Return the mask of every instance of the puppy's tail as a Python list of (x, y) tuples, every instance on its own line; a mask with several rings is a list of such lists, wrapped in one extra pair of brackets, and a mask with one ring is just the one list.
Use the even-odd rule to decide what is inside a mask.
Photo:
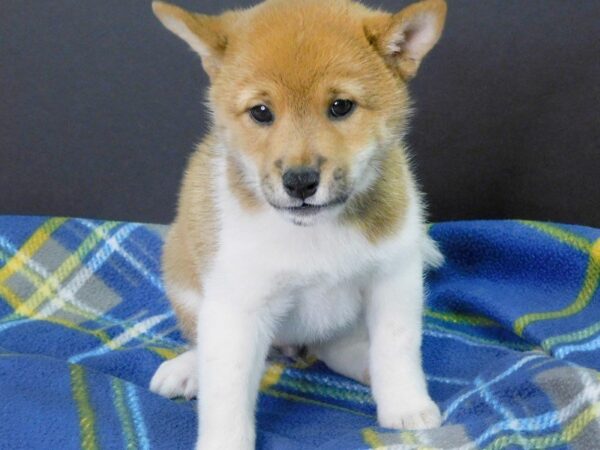
[(421, 248), (424, 262), (427, 269), (436, 269), (440, 267), (444, 264), (445, 259), (438, 246), (436, 242), (431, 238), (426, 230), (423, 238)]

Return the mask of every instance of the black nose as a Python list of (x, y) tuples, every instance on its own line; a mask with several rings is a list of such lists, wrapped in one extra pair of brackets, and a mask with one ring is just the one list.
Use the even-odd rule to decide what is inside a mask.
[(315, 194), (319, 185), (320, 175), (317, 170), (305, 167), (300, 167), (287, 170), (283, 175), (282, 179), (285, 190), (291, 197), (298, 198), (303, 200)]

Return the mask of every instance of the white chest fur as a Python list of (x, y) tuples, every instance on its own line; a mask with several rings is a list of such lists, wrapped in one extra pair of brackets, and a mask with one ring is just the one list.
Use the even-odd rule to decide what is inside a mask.
[(276, 332), (276, 342), (280, 344), (304, 344), (328, 339), (357, 320), (362, 313), (364, 294), (369, 288), (371, 277), (379, 271), (401, 270), (404, 262), (416, 256), (420, 259), (420, 248), (423, 234), (417, 201), (413, 202), (398, 234), (379, 243), (372, 243), (355, 227), (333, 222), (304, 227), (289, 222), (273, 209), (250, 213), (244, 210), (227, 189), (222, 189), (218, 196), (221, 224), (217, 265), (226, 268), (238, 278), (234, 281), (251, 289), (261, 279), (265, 290), (262, 298), (247, 301), (261, 303), (265, 301), (282, 312)]

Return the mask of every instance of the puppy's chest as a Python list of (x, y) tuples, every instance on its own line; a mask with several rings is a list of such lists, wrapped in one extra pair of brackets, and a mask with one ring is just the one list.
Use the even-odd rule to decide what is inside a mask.
[(331, 277), (340, 278), (347, 277), (353, 273), (360, 273), (380, 259), (381, 250), (369, 242), (357, 229), (339, 224), (326, 224), (308, 227), (298, 226), (284, 221), (273, 212), (250, 216), (246, 215), (233, 215), (226, 218), (219, 240), (222, 244), (222, 257), (252, 263), (250, 269), (276, 276), (283, 273), (297, 274), (297, 278), (312, 278), (326, 274)]
[(244, 261), (247, 277), (265, 279), (270, 287), (266, 296), (277, 310), (286, 311), (280, 319), (276, 341), (281, 344), (305, 344), (329, 338), (342, 328), (356, 321), (362, 311), (364, 295), (372, 275), (386, 258), (387, 252), (371, 243), (356, 229), (338, 224), (326, 224), (309, 227), (303, 227), (281, 222), (278, 217), (269, 216), (248, 218), (240, 216), (223, 229), (222, 242), (226, 243), (223, 256), (229, 261)]
[(290, 289), (281, 291), (278, 298), (273, 299), (288, 304), (290, 309), (281, 321), (277, 335), (276, 343), (289, 345), (308, 344), (330, 338), (343, 328), (355, 322), (362, 312), (366, 286), (366, 277), (359, 275), (352, 279), (339, 280), (322, 275), (311, 279), (299, 280)]
[(277, 342), (284, 344), (306, 344), (330, 338), (341, 329), (356, 321), (362, 311), (364, 297), (372, 274), (377, 268), (381, 259), (378, 251), (355, 231), (337, 227), (312, 227), (308, 229), (294, 228), (295, 233), (277, 235), (277, 228), (271, 228), (268, 240), (263, 243), (263, 270), (269, 271), (273, 281), (274, 291), (271, 301), (287, 305), (288, 310), (282, 319), (277, 334)]

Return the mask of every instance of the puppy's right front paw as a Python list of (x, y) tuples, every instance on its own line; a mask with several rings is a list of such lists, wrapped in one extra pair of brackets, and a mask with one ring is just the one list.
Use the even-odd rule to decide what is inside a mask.
[(190, 399), (197, 396), (198, 386), (198, 374), (196, 356), (195, 350), (190, 350), (172, 359), (162, 363), (154, 375), (150, 383), (150, 390), (155, 393), (168, 398), (183, 397)]
[(402, 402), (392, 407), (380, 407), (378, 404), (378, 419), (380, 426), (387, 428), (417, 430), (435, 428), (441, 426), (441, 415), (439, 409), (435, 403), (430, 400), (411, 407), (401, 406)]
[(205, 433), (200, 430), (199, 440), (196, 446), (196, 450), (255, 450), (255, 434), (253, 429), (246, 427), (241, 429), (236, 429), (235, 424), (231, 423), (227, 429), (219, 430), (212, 429)]

